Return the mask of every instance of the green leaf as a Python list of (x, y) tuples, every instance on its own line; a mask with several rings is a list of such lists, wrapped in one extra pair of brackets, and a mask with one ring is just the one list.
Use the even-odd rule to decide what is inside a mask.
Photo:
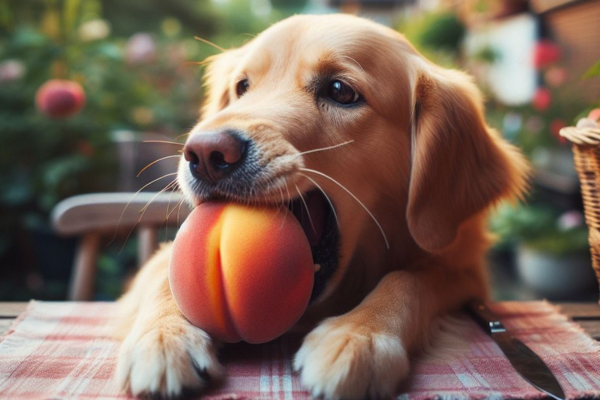
[(599, 76), (600, 74), (600, 61), (599, 61), (589, 69), (586, 71), (582, 77), (584, 79), (588, 79), (592, 77)]
[(81, 6), (80, 4), (80, 0), (64, 0), (63, 10), (64, 20), (68, 36), (74, 36), (76, 32), (75, 33), (75, 28), (79, 21), (77, 21)]

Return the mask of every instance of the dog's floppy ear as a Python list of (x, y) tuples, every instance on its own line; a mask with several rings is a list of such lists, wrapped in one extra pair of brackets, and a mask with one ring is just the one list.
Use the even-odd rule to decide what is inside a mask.
[(412, 236), (420, 247), (431, 252), (441, 252), (455, 241), (461, 224), (467, 219), (505, 197), (519, 196), (526, 188), (527, 163), (518, 150), (501, 139), (498, 134), (486, 125), (483, 112), (483, 104), (480, 93), (467, 76), (461, 72), (437, 69), (430, 72), (423, 72), (418, 76), (415, 91), (415, 113), (412, 124), (412, 159), (407, 212), (408, 226)]
[(208, 57), (206, 61), (208, 64), (206, 72), (204, 76), (205, 96), (201, 111), (203, 119), (215, 114), (225, 108), (230, 102), (229, 92), (231, 83), (235, 69), (239, 65), (244, 53), (243, 48), (227, 50), (214, 56)]

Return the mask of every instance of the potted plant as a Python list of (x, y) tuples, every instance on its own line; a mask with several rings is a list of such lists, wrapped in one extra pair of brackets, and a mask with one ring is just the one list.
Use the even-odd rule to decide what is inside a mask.
[(500, 207), (492, 220), (492, 229), (500, 238), (500, 243), (511, 243), (516, 250), (516, 272), (521, 281), (542, 295), (553, 298), (566, 298), (580, 292), (590, 290), (596, 285), (589, 252), (588, 231), (582, 213), (577, 210), (559, 211), (543, 205), (532, 204), (532, 205), (505, 206)]

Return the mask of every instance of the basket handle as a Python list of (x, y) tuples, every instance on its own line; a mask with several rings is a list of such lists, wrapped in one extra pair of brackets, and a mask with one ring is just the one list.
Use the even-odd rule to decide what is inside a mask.
[(594, 120), (587, 118), (581, 118), (575, 127), (566, 127), (561, 129), (559, 135), (576, 144), (581, 145), (596, 145), (600, 144), (600, 126)]

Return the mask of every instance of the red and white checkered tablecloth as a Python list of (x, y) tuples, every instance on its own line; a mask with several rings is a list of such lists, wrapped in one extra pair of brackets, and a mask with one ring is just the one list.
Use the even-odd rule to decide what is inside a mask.
[[(113, 303), (32, 302), (5, 336), (0, 339), (0, 399), (129, 399), (113, 383), (112, 377), (116, 362), (118, 343), (110, 339), (110, 326), (107, 322), (114, 309)], [(411, 378), (401, 389), (400, 398), (408, 400), (510, 398), (532, 399), (544, 397), (527, 384), (512, 368), (499, 349), (478, 326), (463, 315), (440, 321), (439, 334), (428, 352), (414, 361)], [(492, 307), (503, 319), (505, 325), (542, 357), (557, 377), (569, 398), (600, 397), (600, 346), (547, 302), (497, 303)], [(300, 342), (300, 336), (287, 335), (275, 341), (262, 345), (239, 344), (226, 346), (220, 356), (227, 371), (224, 383), (198, 397), (204, 399), (305, 399), (309, 397), (292, 371), (290, 361)]]

